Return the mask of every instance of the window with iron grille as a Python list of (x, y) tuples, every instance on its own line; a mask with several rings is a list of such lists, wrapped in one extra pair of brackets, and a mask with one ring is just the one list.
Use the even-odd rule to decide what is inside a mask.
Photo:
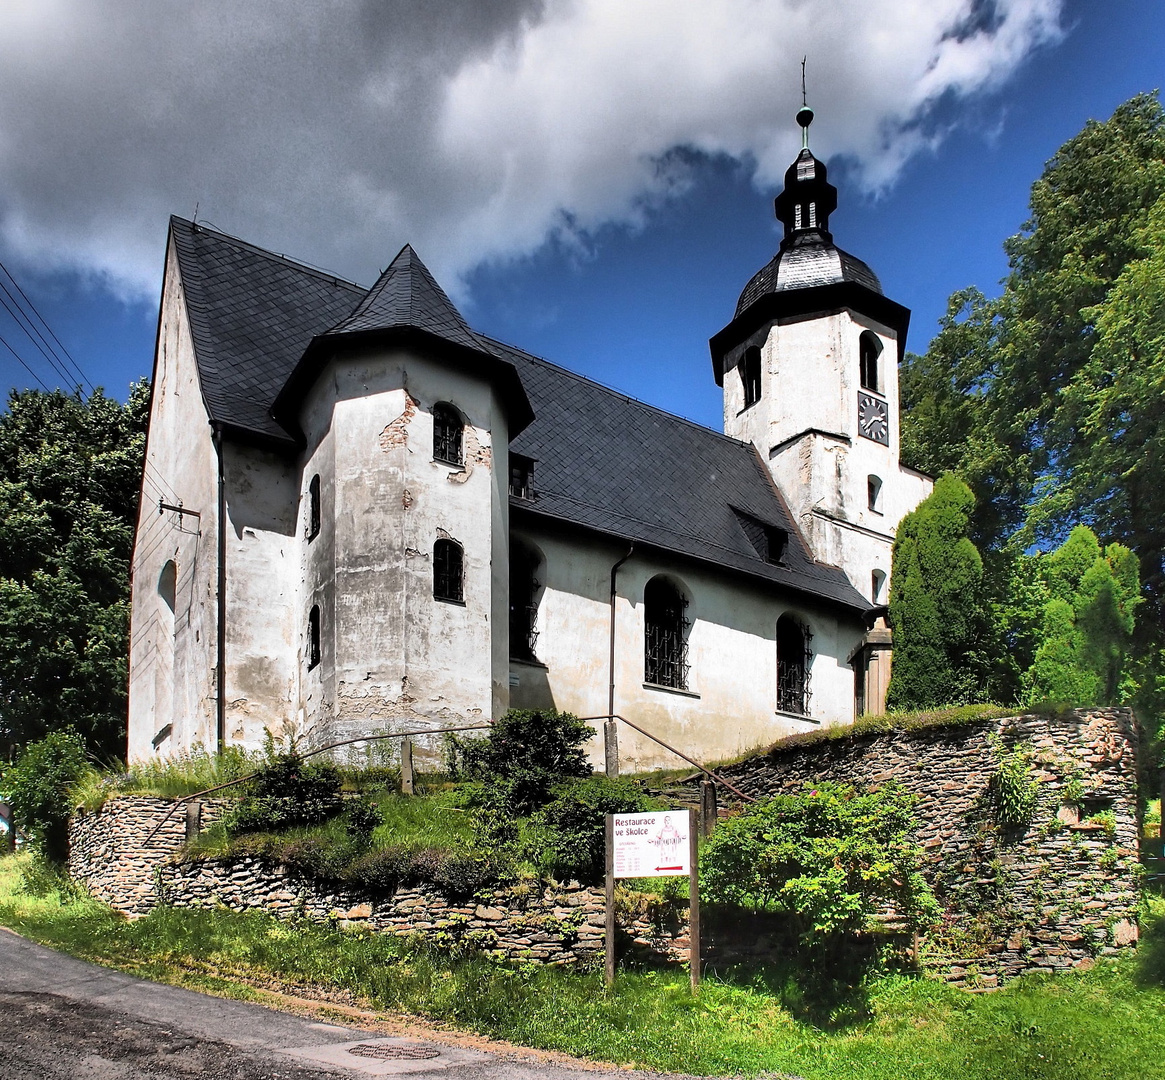
[(740, 371), (744, 395), (744, 407), (748, 408), (761, 399), (761, 366), (762, 358), (760, 348), (753, 346), (746, 350), (740, 364)]
[(319, 534), (321, 527), (321, 507), (320, 503), (321, 493), (320, 478), (317, 473), (312, 478), (309, 484), (309, 496), (308, 533), (307, 540), (312, 540)]
[(810, 645), (812, 634), (792, 616), (784, 615), (777, 622), (777, 710), (806, 716), (810, 714), (810, 665), (812, 656)]
[(686, 616), (687, 601), (677, 588), (664, 578), (654, 578), (647, 584), (644, 595), (645, 619), (645, 682), (683, 691), (687, 688), (689, 668), (687, 634), (690, 624)]
[(433, 456), (436, 460), (455, 465), (464, 464), (463, 443), (464, 423), (458, 411), (452, 405), (442, 402), (435, 405), (432, 411), (434, 438)]
[(531, 546), (517, 539), (512, 542), (510, 565), (510, 594), (509, 627), (510, 655), (512, 659), (536, 661), (536, 645), (539, 634), (537, 627), (539, 590), (542, 586), (537, 576), (542, 560), (538, 552)]
[(527, 457), (511, 453), (509, 457), (510, 463), (510, 471), (509, 492), (512, 496), (526, 500), (534, 499), (533, 477), (534, 461)]
[(463, 549), (456, 541), (442, 537), (435, 542), (433, 552), (433, 594), (435, 599), (458, 603), (464, 603), (463, 576)]
[(309, 614), (308, 625), (308, 666), (309, 670), (315, 667), (320, 663), (321, 655), (320, 610), (319, 605), (313, 605)]

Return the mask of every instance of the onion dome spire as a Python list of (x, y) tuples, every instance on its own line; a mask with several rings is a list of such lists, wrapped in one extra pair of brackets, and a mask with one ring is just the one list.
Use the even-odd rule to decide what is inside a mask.
[(784, 226), (784, 238), (781, 244), (781, 250), (805, 241), (831, 241), (832, 237), (828, 230), (829, 215), (837, 208), (837, 189), (827, 181), (827, 171), (824, 163), (815, 158), (809, 148), (809, 127), (814, 117), (813, 111), (804, 101), (795, 118), (802, 131), (802, 148), (795, 161), (786, 172), (784, 189), (775, 201), (775, 214)]

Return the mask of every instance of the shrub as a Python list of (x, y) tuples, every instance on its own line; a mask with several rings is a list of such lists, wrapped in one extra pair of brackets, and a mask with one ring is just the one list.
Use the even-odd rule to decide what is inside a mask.
[(366, 842), (370, 840), (373, 831), (384, 822), (384, 816), (377, 804), (366, 798), (357, 798), (349, 801), (344, 810), (343, 818), (345, 827), (350, 835)]
[(604, 875), (605, 819), (607, 814), (642, 812), (658, 808), (660, 804), (627, 780), (611, 780), (604, 776), (594, 776), (560, 785), (554, 790), (554, 799), (534, 815), (524, 855), (543, 873), (549, 873), (563, 880), (575, 878), (585, 883), (598, 882)]
[(321, 823), (339, 814), (342, 808), (340, 771), (330, 762), (306, 764), (295, 750), (275, 754), (248, 785), (247, 792), (236, 809), (226, 819), (227, 830), (235, 833), (279, 830)]
[(749, 807), (742, 814), (721, 824), (704, 849), (701, 868), (705, 893), (709, 901), (789, 913), (809, 945), (869, 927), (875, 915), (889, 909), (918, 927), (938, 917), (938, 904), (920, 872), (921, 850), (910, 839), (917, 799), (893, 781), (878, 790), (862, 791), (845, 784), (823, 783), (800, 794), (777, 796)]
[(84, 744), (80, 736), (71, 731), (58, 731), (26, 746), (16, 765), (7, 770), (0, 781), (0, 788), (13, 805), (17, 824), (29, 837), (38, 851), (51, 861), (64, 862), (68, 853), (68, 824), (73, 805), (69, 787), (89, 769)]
[(1030, 823), (1036, 807), (1038, 795), (1038, 786), (1031, 774), (1032, 749), (1027, 746), (1016, 746), (1007, 751), (998, 736), (993, 736), (991, 742), (993, 753), (997, 762), (997, 768), (991, 779), (990, 786), (996, 817), (1000, 824), (1012, 828), (1019, 828)]
[(549, 802), (554, 786), (566, 779), (588, 777), (592, 773), (583, 746), (595, 734), (591, 726), (571, 714), (548, 710), (510, 710), (494, 724), (485, 738), (450, 739), (450, 771), (453, 775), (481, 781), (486, 787), (495, 789), (493, 803), (501, 803), (510, 814), (525, 816)]

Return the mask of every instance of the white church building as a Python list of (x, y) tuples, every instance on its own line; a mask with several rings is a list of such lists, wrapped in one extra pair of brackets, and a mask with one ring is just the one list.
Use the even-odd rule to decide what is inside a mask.
[[(300, 732), (313, 742), (486, 721), (512, 708), (552, 707), (592, 719), (616, 714), (699, 760), (719, 760), (793, 733), (850, 721), (883, 706), (892, 640), (884, 622), (895, 528), (931, 489), (930, 479), (900, 464), (897, 368), (909, 319), (867, 265), (835, 246), (828, 228), (837, 193), (806, 140), (775, 203), (785, 233), (778, 252), (746, 285), (731, 321), (710, 340), (712, 373), (723, 394), (724, 434), (668, 414), (472, 330), (409, 246), (368, 290), (186, 220), (170, 220), (133, 575), (128, 747), (131, 761), (226, 745), (259, 746), (266, 730)], [(678, 764), (658, 743), (622, 725), (618, 744), (623, 771)]]

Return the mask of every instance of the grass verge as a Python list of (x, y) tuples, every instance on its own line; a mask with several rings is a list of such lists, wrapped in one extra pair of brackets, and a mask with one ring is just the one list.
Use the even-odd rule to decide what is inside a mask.
[(1138, 957), (1102, 964), (1086, 973), (1020, 979), (994, 995), (971, 995), (922, 979), (882, 974), (862, 988), (860, 1008), (851, 1004), (828, 1024), (808, 1024), (799, 1005), (805, 993), (793, 970), (707, 978), (697, 999), (689, 996), (684, 972), (622, 972), (614, 989), (606, 990), (598, 973), (574, 974), (556, 969), (502, 966), (470, 957), (457, 959), (393, 939), (305, 923), (282, 923), (263, 915), (163, 910), (131, 923), (34, 868), (27, 855), (0, 859), (0, 923), (44, 944), (141, 975), (245, 998), (259, 986), (354, 1001), (383, 1011), (405, 1013), (517, 1043), (628, 1065), (709, 1075), (791, 1073), (812, 1080), (997, 1080), (1002, 1077), (1030, 1080), (1144, 1080), (1165, 1057), (1165, 904), (1157, 901)]

